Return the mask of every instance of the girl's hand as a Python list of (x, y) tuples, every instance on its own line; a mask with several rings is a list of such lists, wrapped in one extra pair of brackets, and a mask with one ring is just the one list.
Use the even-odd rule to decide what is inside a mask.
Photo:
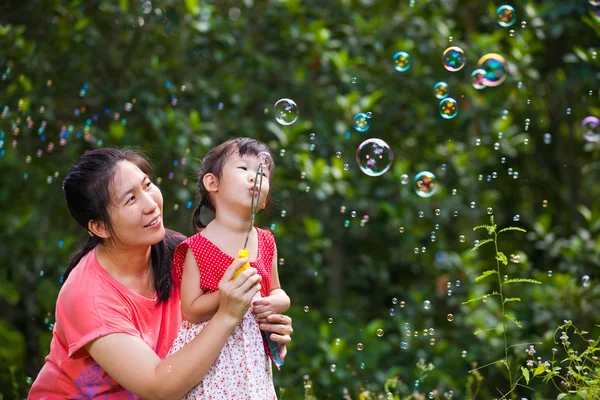
[(287, 353), (286, 344), (292, 340), (290, 336), (293, 332), (292, 321), (290, 317), (280, 314), (274, 314), (267, 317), (267, 322), (260, 324), (260, 329), (271, 332), (270, 338), (281, 345), (281, 357), (284, 358)]
[(239, 321), (248, 310), (253, 296), (261, 289), (260, 281), (261, 279), (255, 268), (249, 268), (242, 272), (236, 279), (232, 280), (235, 273), (240, 267), (248, 261), (248, 258), (236, 259), (226, 270), (219, 284), (219, 311), (224, 312)]
[(282, 313), (288, 310), (290, 304), (289, 297), (282, 290), (278, 290), (268, 296), (268, 297), (253, 299), (252, 303), (253, 309), (257, 319), (260, 322), (266, 322), (267, 316)]

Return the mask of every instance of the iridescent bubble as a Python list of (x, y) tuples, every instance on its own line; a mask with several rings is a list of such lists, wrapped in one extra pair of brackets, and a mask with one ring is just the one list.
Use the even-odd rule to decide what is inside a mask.
[(509, 5), (503, 5), (498, 7), (496, 11), (497, 16), (498, 24), (503, 27), (509, 27), (513, 25), (516, 21), (516, 16), (515, 11), (513, 7)]
[(298, 107), (296, 103), (290, 99), (284, 98), (277, 101), (274, 106), (275, 118), (278, 123), (282, 125), (291, 125), (297, 120), (299, 113)]
[(365, 141), (359, 145), (356, 154), (356, 160), (362, 172), (369, 176), (380, 176), (389, 170), (392, 164), (393, 158), (393, 152), (387, 143), (380, 139), (373, 138)]
[(394, 308), (390, 308), (389, 313), (390, 316), (394, 316), (395, 314), (395, 310)]
[(463, 68), (466, 62), (466, 58), (463, 50), (457, 46), (453, 46), (448, 48), (443, 52), (442, 59), (443, 66), (449, 71), (457, 71)]
[(408, 343), (406, 342), (401, 342), (400, 346), (402, 350), (408, 349)]
[(485, 69), (479, 68), (475, 70), (474, 70), (471, 75), (472, 86), (476, 89), (480, 90), (486, 87), (483, 79), (486, 73)]
[(408, 70), (410, 68), (411, 64), (411, 57), (408, 53), (403, 51), (398, 51), (400, 52), (395, 53), (393, 57), (394, 65), (394, 69), (399, 72), (404, 72)]
[(400, 178), (401, 180), (401, 184), (406, 185), (409, 181), (409, 176), (406, 174), (402, 174)]
[(460, 280), (456, 280), (455, 285), (458, 287), (462, 286), (461, 285), (461, 281)]
[(505, 59), (501, 55), (494, 53), (489, 53), (480, 58), (478, 62), (478, 68), (483, 69), (485, 73), (482, 79), (484, 84), (489, 87), (494, 87), (503, 83), (506, 78), (507, 72)]
[(360, 113), (356, 114), (353, 119), (353, 125), (355, 130), (359, 132), (363, 132), (367, 131), (370, 127), (371, 120), (367, 115), (366, 113)]
[(429, 300), (425, 300), (423, 304), (423, 306), (425, 310), (429, 310), (431, 307), (431, 302)]
[(417, 174), (413, 180), (414, 184), (415, 191), (418, 196), (426, 198), (432, 196), (437, 190), (437, 182), (436, 178), (434, 174), (428, 171), (422, 171)]
[(588, 116), (582, 120), (582, 126), (584, 130), (583, 137), (585, 141), (592, 142), (596, 142), (600, 141), (600, 119), (594, 116)]
[(451, 119), (455, 117), (458, 113), (459, 109), (458, 104), (456, 100), (448, 97), (442, 100), (439, 105), (439, 112), (441, 116), (445, 119)]
[(440, 81), (434, 85), (434, 93), (436, 98), (440, 99), (440, 100), (445, 98), (448, 97), (449, 93), (449, 87), (447, 83), (442, 81)]
[(365, 368), (365, 363), (363, 362), (360, 363), (360, 367), (363, 371)]
[(519, 214), (515, 214), (517, 215), (513, 216), (513, 221), (515, 222), (519, 222), (520, 220), (520, 216)]
[(590, 277), (588, 275), (584, 275), (583, 277), (582, 275), (581, 282), (583, 287), (586, 288), (590, 286)]

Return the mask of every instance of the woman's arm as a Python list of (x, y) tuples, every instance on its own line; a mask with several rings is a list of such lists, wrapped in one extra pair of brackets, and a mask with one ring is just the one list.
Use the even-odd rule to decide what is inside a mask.
[(200, 287), (200, 271), (194, 256), (192, 250), (188, 247), (184, 263), (181, 287), (181, 298), (182, 312), (185, 319), (191, 322), (196, 323), (209, 320), (215, 315), (219, 306), (219, 296), (217, 291), (206, 295)]
[(114, 379), (127, 390), (142, 398), (151, 400), (176, 399), (181, 397), (200, 382), (216, 358), (232, 331), (248, 309), (251, 299), (260, 289), (260, 277), (253, 268), (248, 269), (232, 281), (235, 271), (245, 263), (248, 259), (240, 259), (233, 262), (225, 273), (219, 287), (220, 308), (207, 325), (191, 342), (175, 353), (162, 360), (142, 339), (123, 333), (111, 334), (92, 341), (85, 347), (93, 359)]

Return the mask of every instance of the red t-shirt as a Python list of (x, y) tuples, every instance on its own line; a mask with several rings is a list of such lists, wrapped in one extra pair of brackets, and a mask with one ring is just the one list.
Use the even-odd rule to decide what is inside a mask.
[(126, 333), (142, 339), (161, 359), (165, 358), (176, 336), (182, 320), (179, 289), (176, 284), (168, 301), (157, 305), (156, 299), (149, 299), (133, 292), (115, 279), (97, 262), (95, 248), (84, 257), (72, 272), (59, 292), (56, 307), (56, 317), (49, 355), (29, 393), (28, 399), (42, 400), (67, 399), (138, 399), (138, 397), (124, 389), (101, 368), (90, 356), (84, 346), (96, 339), (114, 333)]

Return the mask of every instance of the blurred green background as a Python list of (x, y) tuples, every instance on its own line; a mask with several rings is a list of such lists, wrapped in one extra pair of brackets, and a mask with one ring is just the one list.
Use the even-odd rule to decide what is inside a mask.
[[(165, 197), (165, 225), (190, 236), (192, 211), (197, 201), (194, 174), (207, 149), (234, 136), (251, 136), (266, 142), (277, 157), (272, 205), (260, 216), (257, 225), (273, 230), (279, 247), (281, 284), (291, 298), (295, 332), (285, 366), (275, 376), (276, 387), (285, 388), (284, 398), (357, 399), (363, 391), (385, 393), (384, 382), (393, 377), (402, 394), (454, 391), (454, 398), (468, 399), (469, 370), (505, 356), (500, 330), (474, 335), (474, 330), (502, 325), (498, 301), (461, 304), (494, 288), (473, 281), (481, 271), (495, 267), (494, 255), (488, 247), (471, 253), (473, 242), (487, 235), (471, 228), (489, 221), (488, 206), (500, 226), (515, 225), (529, 233), (511, 232), (501, 238), (500, 250), (521, 257), (503, 269), (508, 276), (539, 279), (543, 285), (510, 287), (508, 296), (520, 296), (524, 301), (507, 305), (524, 327), (509, 326), (509, 344), (541, 341), (537, 355), (550, 359), (555, 328), (566, 318), (598, 337), (600, 297), (600, 145), (584, 141), (581, 120), (588, 115), (600, 116), (599, 66), (600, 21), (589, 1), (515, 1), (517, 21), (510, 29), (497, 25), (495, 10), (502, 2), (446, 0), (220, 1), (184, 0), (6, 0), (0, 6), (0, 233), (0, 398), (24, 398), (49, 349), (56, 297), (67, 262), (87, 236), (69, 216), (61, 190), (62, 179), (74, 161), (89, 148), (129, 146), (145, 150), (155, 165), (155, 177)], [(359, 143), (370, 137), (384, 139), (395, 153), (392, 169), (378, 178), (361, 173), (354, 158)], [(506, 58), (509, 74), (502, 86), (474, 90), (470, 76), (481, 56), (493, 52)], [(455, 119), (441, 119), (432, 86), (439, 81), (446, 81), (461, 110)], [(500, 367), (481, 369), (483, 381), (478, 398), (491, 399), (509, 386)], [(272, 106), (281, 97), (296, 101), (301, 115), (293, 125), (276, 124)], [(424, 169), (436, 174), (439, 190), (431, 198), (421, 198), (413, 191), (413, 176)], [(454, 73), (442, 68), (441, 53), (453, 44), (466, 51), (466, 67)], [(534, 382), (533, 390), (517, 388), (518, 398), (556, 398), (557, 388)], [(401, 50), (411, 53), (412, 67), (404, 73), (395, 71), (391, 56)], [(371, 128), (363, 134), (352, 129), (352, 117), (359, 112), (372, 112)], [(516, 369), (525, 362), (524, 346), (509, 349)], [(433, 366), (425, 378), (419, 360)], [(410, 176), (410, 184), (401, 184), (401, 174)], [(581, 285), (584, 274), (591, 278), (589, 285)]]

